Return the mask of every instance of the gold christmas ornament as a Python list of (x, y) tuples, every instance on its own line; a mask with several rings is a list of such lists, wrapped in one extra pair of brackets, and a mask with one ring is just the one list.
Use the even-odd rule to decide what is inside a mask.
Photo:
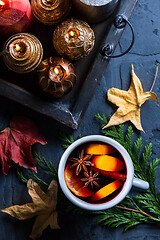
[(83, 57), (88, 55), (93, 48), (95, 40), (94, 32), (93, 31), (87, 23), (81, 20), (75, 19), (70, 19), (61, 23), (55, 30), (53, 34), (53, 43), (54, 47), (56, 50), (60, 55), (70, 59), (71, 60), (77, 60)]
[(4, 52), (3, 56), (3, 60), (6, 66), (11, 70), (18, 73), (27, 73), (33, 71), (40, 63), (42, 59), (43, 55), (43, 50), (42, 46), (40, 42), (36, 37), (31, 34), (25, 33), (20, 33), (12, 36), (6, 41), (3, 47), (3, 52)]
[(47, 25), (54, 25), (59, 23), (67, 16), (69, 12), (71, 7), (71, 3), (70, 0), (31, 0), (31, 3), (32, 11), (34, 15), (38, 20)]
[(76, 78), (76, 76), (74, 72), (74, 68), (72, 64), (67, 60), (62, 58), (54, 57), (55, 58), (51, 57), (48, 59), (44, 59), (46, 60), (42, 61), (37, 70), (38, 74), (38, 82), (41, 89), (47, 94), (53, 97), (58, 98), (56, 97), (61, 97), (72, 89), (74, 85)]

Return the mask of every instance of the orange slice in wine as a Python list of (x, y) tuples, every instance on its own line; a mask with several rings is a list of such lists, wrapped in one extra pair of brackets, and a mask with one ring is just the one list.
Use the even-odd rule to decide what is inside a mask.
[(94, 194), (90, 188), (88, 187), (84, 187), (84, 182), (81, 181), (81, 177), (80, 176), (76, 176), (75, 172), (75, 168), (71, 168), (71, 164), (69, 163), (68, 163), (65, 169), (64, 173), (65, 181), (67, 186), (70, 190), (71, 191), (77, 196), (82, 197), (90, 197)]
[(91, 197), (91, 201), (98, 201), (108, 196), (118, 189), (122, 184), (123, 182), (117, 180), (113, 182), (108, 184), (99, 190)]
[(115, 150), (114, 149), (114, 148), (108, 145), (104, 144), (90, 143), (91, 144), (86, 144), (85, 148), (85, 152), (86, 154), (101, 155), (109, 154), (113, 154)]
[(124, 163), (118, 159), (112, 156), (108, 155), (102, 155), (100, 156), (94, 156), (92, 159), (93, 164), (94, 162), (94, 167), (95, 167), (102, 170), (107, 171), (120, 171), (124, 169)]

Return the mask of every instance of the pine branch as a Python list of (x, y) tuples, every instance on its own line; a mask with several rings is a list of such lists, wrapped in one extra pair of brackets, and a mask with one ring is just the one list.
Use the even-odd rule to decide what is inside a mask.
[(121, 225), (125, 225), (125, 231), (129, 228), (139, 224), (141, 223), (145, 223), (152, 224), (150, 223), (160, 222), (160, 219), (156, 218), (155, 218), (151, 215), (147, 213), (142, 210), (134, 209), (134, 205), (130, 203), (129, 206), (131, 207), (122, 206), (124, 205), (128, 205), (128, 202), (127, 204), (122, 202), (123, 203), (119, 206), (114, 207), (110, 209), (103, 211), (94, 212), (94, 214), (99, 215), (97, 223), (102, 223), (103, 225), (107, 225), (111, 227), (118, 227)]
[(98, 112), (97, 115), (95, 115), (96, 118), (102, 121), (101, 124), (102, 128), (103, 127), (106, 125), (107, 125), (108, 122), (104, 114), (101, 116), (100, 115)]
[[(47, 162), (43, 156), (41, 159), (40, 154), (36, 153), (35, 154), (35, 160), (36, 160), (38, 164), (38, 168), (39, 168), (46, 173), (46, 175), (50, 177), (52, 179), (50, 180), (55, 179), (57, 182), (58, 180), (58, 175), (57, 171), (54, 166), (52, 162), (51, 161)], [(22, 171), (17, 170), (17, 174), (21, 182), (27, 183), (27, 181), (31, 178), (36, 182), (37, 182), (42, 189), (48, 187), (49, 184), (47, 183), (35, 174), (36, 173), (32, 170), (20, 170)]]
[[(62, 147), (66, 149), (75, 141), (72, 135), (67, 136), (64, 132), (60, 132), (59, 134), (59, 138), (62, 142), (66, 142), (63, 144), (62, 143)], [(78, 139), (81, 138), (81, 134), (79, 134)]]
[(131, 157), (133, 161), (134, 168), (136, 172), (141, 172), (141, 168), (139, 164), (139, 159), (140, 151), (142, 147), (142, 139), (140, 136), (134, 143), (133, 151), (131, 155)]
[(26, 183), (27, 183), (28, 179), (23, 175), (22, 171), (17, 170), (17, 174), (21, 182)]
[(150, 190), (152, 194), (156, 197), (157, 200), (158, 198), (158, 197), (156, 193), (156, 187), (155, 183), (156, 177), (156, 173), (157, 165), (159, 164), (160, 160), (160, 159), (156, 158), (157, 159), (152, 160), (149, 165), (146, 178), (150, 185)]
[(116, 208), (122, 209), (128, 211), (133, 211), (131, 212), (139, 213), (146, 216), (150, 218), (155, 218), (149, 214), (148, 214), (145, 212), (141, 210), (138, 210), (126, 207), (120, 206), (117, 205)]
[(120, 209), (116, 207), (103, 211), (98, 212), (98, 213), (100, 216), (97, 222), (100, 223), (104, 224), (102, 225), (107, 225), (111, 227), (118, 227), (122, 225), (126, 226), (125, 227), (125, 231), (129, 228), (137, 225), (141, 223), (150, 223), (152, 222), (151, 219), (146, 216), (142, 215), (141, 213), (128, 210), (124, 209)]
[(42, 189), (46, 187), (47, 186), (48, 188), (48, 184), (36, 175), (33, 171), (34, 170), (20, 170), (22, 171), (17, 170), (17, 174), (19, 179), (20, 179), (20, 181), (27, 184), (28, 180), (31, 179), (32, 179), (39, 184), (39, 185)]
[(36, 153), (35, 154), (35, 159), (37, 160), (38, 164), (38, 165), (42, 170), (46, 171), (47, 174), (53, 178), (51, 179), (54, 179), (58, 181), (58, 175), (57, 171), (54, 166), (52, 162), (50, 161), (49, 160), (49, 164), (43, 156), (41, 159), (40, 154)]

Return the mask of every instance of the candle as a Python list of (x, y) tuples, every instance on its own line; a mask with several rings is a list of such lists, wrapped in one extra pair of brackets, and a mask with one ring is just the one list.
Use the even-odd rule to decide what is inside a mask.
[(68, 42), (75, 42), (78, 38), (80, 34), (80, 31), (76, 28), (69, 28), (67, 34), (66, 33), (66, 38), (68, 38)]
[(85, 20), (90, 23), (97, 23), (106, 19), (112, 14), (118, 4), (119, 0), (72, 0), (73, 6), (73, 13), (75, 14), (76, 18), (77, 16)]
[(67, 20), (61, 23), (55, 30), (53, 34), (53, 43), (54, 47), (56, 50), (60, 55), (70, 59), (71, 60), (77, 60), (89, 54), (93, 48), (95, 40), (94, 32), (93, 31), (87, 23), (81, 20), (73, 19), (69, 20)]
[(63, 80), (65, 76), (64, 72), (65, 72), (64, 68), (60, 65), (57, 65), (53, 67), (50, 67), (49, 72), (49, 78), (53, 81), (58, 82), (63, 81)]
[(43, 55), (43, 50), (42, 46), (40, 42), (36, 37), (31, 34), (26, 33), (22, 33), (20, 34), (16, 34), (9, 38), (5, 43), (3, 49), (4, 53), (6, 50), (6, 54), (3, 55), (3, 59), (6, 66), (11, 70), (18, 73), (27, 73), (34, 70), (40, 63), (42, 59)]
[(68, 14), (70, 10), (71, 6), (71, 0), (31, 0), (31, 4), (33, 13), (36, 18), (43, 23), (47, 25), (53, 25), (57, 24), (63, 20)]
[(24, 32), (28, 30), (31, 26), (33, 18), (32, 15), (31, 10), (31, 6), (29, 0), (0, 0), (0, 34), (7, 35), (16, 33), (20, 32)]
[(75, 83), (76, 77), (73, 66), (68, 60), (61, 58), (53, 57), (55, 58), (50, 57), (49, 59), (45, 59), (39, 66), (37, 70), (38, 74), (38, 82), (40, 87), (44, 93), (49, 95), (49, 96), (57, 98), (57, 97), (61, 97), (72, 89)]
[(22, 60), (26, 59), (28, 56), (26, 55), (30, 54), (31, 49), (27, 41), (25, 40), (19, 40), (19, 39), (13, 42), (13, 43), (9, 45), (9, 52), (11, 56), (15, 59), (23, 61), (21, 60), (24, 59)]
[(0, 0), (0, 12), (3, 10), (8, 8), (9, 6), (9, 0)]

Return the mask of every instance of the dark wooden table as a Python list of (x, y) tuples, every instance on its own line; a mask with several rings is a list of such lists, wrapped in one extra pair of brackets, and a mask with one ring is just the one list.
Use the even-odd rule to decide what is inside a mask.
[[(19, 114), (24, 115), (30, 118), (37, 124), (48, 143), (45, 147), (37, 143), (34, 147), (35, 150), (40, 152), (48, 161), (50, 160), (58, 167), (59, 160), (64, 150), (61, 147), (61, 143), (58, 139), (59, 130), (64, 131), (76, 137), (80, 133), (84, 136), (91, 134), (100, 134), (100, 126), (94, 115), (98, 113), (103, 113), (107, 116), (114, 113), (115, 109), (106, 99), (106, 93), (108, 88), (115, 87), (127, 90), (130, 84), (130, 63), (134, 64), (135, 71), (141, 80), (145, 92), (148, 91), (151, 87), (154, 78), (156, 61), (160, 61), (160, 0), (139, 0), (134, 10), (130, 20), (135, 30), (135, 43), (130, 53), (118, 59), (111, 60), (107, 69), (82, 121), (78, 130), (74, 131), (53, 120), (8, 99), (0, 96), (0, 129), (5, 128), (8, 124), (11, 116)], [(143, 224), (124, 232), (122, 228), (113, 229), (96, 224), (96, 217), (81, 216), (77, 215), (65, 215), (60, 219), (61, 230), (52, 230), (48, 228), (44, 231), (43, 236), (39, 239), (52, 240), (50, 239), (61, 240), (113, 240), (156, 240), (160, 239), (160, 226)], [(138, 136), (142, 136), (144, 146), (152, 140), (153, 146), (153, 157), (160, 157), (160, 112), (159, 105), (154, 101), (148, 101), (141, 107), (141, 117), (142, 123), (145, 133), (138, 132), (134, 129)], [(16, 204), (23, 204), (30, 201), (27, 191), (26, 186), (19, 181), (16, 175), (16, 168), (13, 166), (7, 176), (0, 174), (0, 208), (4, 208)], [(18, 221), (5, 214), (0, 213), (0, 240), (28, 240), (34, 219), (26, 221)], [(122, 51), (128, 46), (130, 39), (130, 33), (127, 27), (115, 52), (117, 54)], [(160, 72), (153, 90), (160, 97)], [(157, 170), (157, 179), (156, 183), (158, 188), (160, 188), (160, 165)]]

